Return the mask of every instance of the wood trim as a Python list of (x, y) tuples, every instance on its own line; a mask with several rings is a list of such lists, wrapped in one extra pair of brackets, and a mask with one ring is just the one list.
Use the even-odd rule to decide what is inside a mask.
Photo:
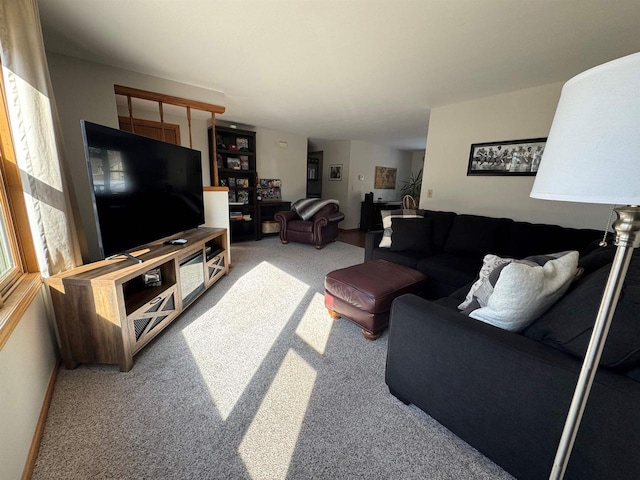
[(40, 291), (43, 281), (39, 273), (31, 273), (22, 276), (6, 299), (4, 304), (0, 312), (0, 350), (2, 349), (22, 317), (37, 295)]
[(228, 192), (229, 190), (229, 188), (225, 186), (204, 186), (203, 189), (205, 191), (209, 191), (216, 192), (214, 191), (223, 192)]
[(133, 97), (184, 107), (189, 107), (209, 112), (213, 114), (221, 114), (225, 112), (225, 107), (220, 106), (203, 102), (195, 101), (173, 96), (118, 85), (114, 85), (114, 90), (116, 94), (123, 95), (129, 95)]
[(56, 381), (61, 363), (60, 357), (58, 357), (50, 378), (43, 402), (31, 445), (22, 475), (22, 480), (30, 480), (32, 477), (34, 468), (42, 438), (46, 421), (54, 390)]
[(2, 173), (5, 178), (8, 198), (11, 214), (11, 220), (14, 226), (15, 235), (19, 244), (20, 255), (23, 269), (28, 272), (38, 272), (39, 268), (25, 202), (19, 167), (17, 163), (8, 115), (7, 100), (2, 75), (0, 75), (0, 93), (3, 97), (0, 106), (0, 144), (2, 159), (1, 163)]
[(176, 145), (181, 145), (180, 128), (178, 124), (167, 123), (163, 123), (155, 121), (131, 117), (118, 116), (120, 130), (123, 124), (129, 124), (131, 127), (131, 133), (135, 133), (135, 126), (139, 125), (157, 128), (163, 128), (163, 135), (165, 130), (174, 132), (176, 137)]

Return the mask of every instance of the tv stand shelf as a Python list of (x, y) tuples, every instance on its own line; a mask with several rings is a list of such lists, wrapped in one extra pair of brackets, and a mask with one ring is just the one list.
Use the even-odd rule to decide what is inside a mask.
[[(69, 369), (77, 367), (79, 363), (115, 364), (123, 371), (129, 371), (133, 366), (133, 356), (175, 319), (197, 298), (228, 272), (227, 230), (219, 228), (197, 228), (140, 247), (131, 254), (142, 262), (121, 256), (81, 266), (51, 277), (47, 281), (52, 299), (65, 367)], [(166, 244), (171, 238), (183, 238), (188, 241), (184, 245)]]

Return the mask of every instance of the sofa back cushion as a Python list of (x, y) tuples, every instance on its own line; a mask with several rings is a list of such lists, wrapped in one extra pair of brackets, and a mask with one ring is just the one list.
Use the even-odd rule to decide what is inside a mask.
[(453, 212), (426, 210), (422, 210), (424, 217), (432, 219), (431, 227), (432, 227), (431, 241), (433, 250), (437, 252), (442, 252), (447, 238), (450, 232), (454, 220), (457, 214)]
[(590, 245), (596, 240), (602, 237), (602, 233), (596, 230), (567, 228), (555, 225), (536, 224), (525, 222), (513, 222), (509, 229), (505, 251), (499, 251), (503, 255), (515, 258), (523, 258), (528, 256), (568, 250), (577, 250), (580, 254), (584, 254)]
[[(524, 336), (564, 351), (580, 358), (584, 357), (590, 339), (603, 292), (610, 270), (610, 265), (606, 265), (577, 281), (575, 286), (546, 313), (522, 332)], [(640, 322), (638, 321), (640, 308), (640, 261), (634, 260), (627, 274), (600, 361), (600, 365), (619, 370), (627, 370), (640, 364)]]
[(496, 218), (462, 214), (455, 217), (451, 229), (444, 246), (444, 252), (450, 254), (482, 258), (485, 254), (500, 252), (504, 251), (508, 236), (509, 228), (513, 221), (505, 218)]

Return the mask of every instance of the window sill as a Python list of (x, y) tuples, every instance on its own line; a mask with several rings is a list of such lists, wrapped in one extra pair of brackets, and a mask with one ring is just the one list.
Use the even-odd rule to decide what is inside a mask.
[(12, 333), (29, 306), (41, 290), (42, 280), (40, 273), (29, 273), (22, 276), (11, 293), (6, 298), (3, 306), (0, 310), (0, 350), (3, 348)]

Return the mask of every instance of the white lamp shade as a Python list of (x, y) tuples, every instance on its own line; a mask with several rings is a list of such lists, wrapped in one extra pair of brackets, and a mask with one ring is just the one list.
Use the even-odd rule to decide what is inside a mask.
[(530, 196), (534, 198), (565, 201), (625, 205), (640, 205), (640, 52), (604, 64), (586, 71), (571, 79), (564, 85), (537, 175)]

